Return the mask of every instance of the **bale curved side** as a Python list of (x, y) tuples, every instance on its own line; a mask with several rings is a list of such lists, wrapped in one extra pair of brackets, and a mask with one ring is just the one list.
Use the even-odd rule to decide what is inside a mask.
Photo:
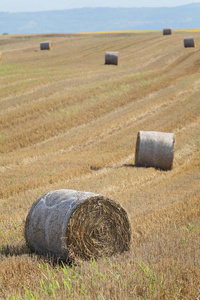
[(49, 192), (37, 200), (32, 206), (26, 220), (25, 230), (27, 243), (28, 247), (33, 251), (39, 254), (52, 254), (57, 257), (65, 260), (71, 257), (78, 257), (82, 259), (90, 259), (91, 257), (110, 256), (114, 254), (129, 250), (130, 245), (131, 233), (130, 225), (126, 211), (116, 202), (101, 195), (91, 193), (68, 190), (58, 190)]
[(190, 47), (195, 47), (195, 44), (194, 37), (185, 37), (184, 40), (184, 46), (185, 48)]
[(164, 28), (163, 31), (163, 35), (172, 35), (172, 28)]
[(52, 43), (49, 41), (43, 41), (45, 42), (41, 42), (40, 45), (40, 50), (51, 50), (52, 48)]
[(148, 131), (139, 131), (137, 137), (135, 155), (135, 165), (145, 167), (152, 167), (159, 168), (165, 170), (170, 170), (172, 169), (174, 154), (174, 143), (175, 141), (173, 133), (167, 133)]
[(105, 64), (118, 65), (118, 52), (106, 52), (105, 55)]

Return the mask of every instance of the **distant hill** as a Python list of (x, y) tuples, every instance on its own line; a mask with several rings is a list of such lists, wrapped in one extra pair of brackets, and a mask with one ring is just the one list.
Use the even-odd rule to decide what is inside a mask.
[(88, 8), (51, 11), (38, 12), (20, 13), (10, 13), (0, 12), (0, 33), (26, 34), (35, 33), (72, 33), (98, 31), (123, 30), (160, 30), (164, 27), (172, 27), (173, 29), (188, 28), (200, 28), (200, 3), (193, 4), (169, 8)]

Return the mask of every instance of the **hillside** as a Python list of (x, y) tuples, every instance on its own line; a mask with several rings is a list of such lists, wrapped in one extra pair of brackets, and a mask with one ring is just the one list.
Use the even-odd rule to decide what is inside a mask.
[[(166, 299), (197, 299), (200, 295), (200, 154), (200, 43), (198, 32), (176, 32), (171, 36), (164, 36), (159, 32), (113, 33), (83, 35), (79, 34), (35, 35), (14, 35), (0, 36), (0, 47), (2, 54), (2, 62), (0, 68), (0, 247), (0, 299)], [(74, 268), (67, 269), (60, 265), (53, 264), (41, 257), (30, 253), (25, 243), (24, 232), (25, 219), (33, 202), (46, 192), (63, 188), (100, 193), (118, 201), (128, 213), (132, 229), (132, 243), (131, 250), (123, 255), (91, 262), (81, 262)], [(171, 171), (163, 171), (153, 168), (135, 167), (135, 149), (137, 134), (140, 130), (149, 131), (174, 132), (175, 136), (174, 163)], [(119, 51), (119, 66), (104, 65), (105, 51)], [(183, 48), (183, 37), (193, 35), (196, 40), (196, 48)], [(52, 51), (40, 51), (39, 44), (45, 40), (53, 41)]]
[(164, 27), (171, 27), (175, 29), (186, 28), (199, 28), (200, 3), (194, 4), (168, 8), (164, 7), (158, 8), (91, 8), (73, 9), (57, 11), (53, 11), (18, 13), (0, 13), (0, 33), (18, 34), (41, 33), (71, 33), (96, 31), (127, 30), (160, 30)]

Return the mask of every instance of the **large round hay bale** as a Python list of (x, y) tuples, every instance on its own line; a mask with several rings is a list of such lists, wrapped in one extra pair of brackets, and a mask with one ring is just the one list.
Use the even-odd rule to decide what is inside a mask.
[(28, 247), (33, 251), (39, 254), (51, 254), (60, 259), (64, 260), (78, 257), (87, 260), (93, 257), (110, 256), (116, 253), (121, 253), (129, 249), (130, 245), (131, 232), (130, 225), (126, 211), (115, 201), (101, 195), (87, 192), (74, 191), (74, 190), (61, 189), (61, 190), (50, 191), (37, 200), (32, 206), (26, 219), (25, 234)]
[(106, 52), (105, 55), (105, 64), (118, 65), (118, 52)]
[(172, 28), (164, 28), (163, 31), (163, 35), (172, 35)]
[(184, 40), (184, 47), (195, 47), (195, 44), (194, 37), (185, 37)]
[(40, 50), (51, 50), (52, 48), (52, 43), (48, 41), (43, 41), (45, 42), (41, 42), (40, 45)]
[(173, 133), (168, 133), (148, 131), (139, 131), (137, 137), (135, 156), (135, 165), (145, 167), (152, 167), (159, 168), (164, 170), (168, 170), (172, 169), (174, 153), (174, 145), (175, 139)]

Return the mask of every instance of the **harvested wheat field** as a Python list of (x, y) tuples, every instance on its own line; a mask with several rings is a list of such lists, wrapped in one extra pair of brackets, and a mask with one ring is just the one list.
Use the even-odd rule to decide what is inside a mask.
[[(198, 32), (189, 32), (196, 40), (196, 48), (183, 48), (183, 39), (189, 33), (182, 31), (174, 31), (172, 36), (163, 36), (161, 32), (138, 32), (125, 33), (30, 35), (0, 35), (0, 50), (2, 57), (0, 68), (0, 222), (0, 299), (184, 299), (200, 299), (200, 40)], [(26, 218), (33, 203), (48, 191), (67, 189), (94, 193), (116, 200), (127, 213), (131, 227), (131, 250), (112, 256), (86, 260), (78, 259), (66, 262), (55, 261), (51, 256), (41, 256), (31, 252), (27, 246), (24, 232)], [(135, 150), (138, 131), (149, 131), (173, 133), (175, 138), (173, 166), (167, 171), (152, 167), (135, 167)], [(105, 51), (116, 51), (120, 53), (120, 62), (118, 66), (105, 64)], [(45, 40), (51, 40), (53, 47), (52, 51), (40, 51), (39, 44)]]

